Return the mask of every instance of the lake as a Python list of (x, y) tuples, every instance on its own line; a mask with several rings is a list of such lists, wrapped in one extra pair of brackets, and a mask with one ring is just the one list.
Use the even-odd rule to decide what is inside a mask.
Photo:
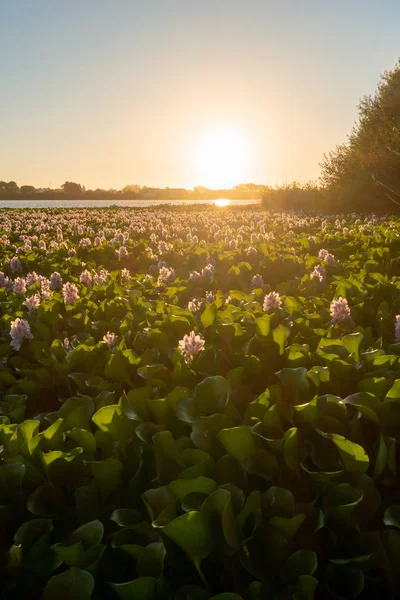
[(197, 204), (204, 205), (213, 205), (221, 207), (229, 206), (260, 204), (260, 199), (249, 200), (241, 199), (230, 200), (223, 198), (216, 200), (158, 200), (154, 199), (144, 200), (115, 199), (105, 200), (30, 200), (0, 200), (0, 208), (9, 208), (22, 209), (35, 208), (39, 209), (52, 208), (98, 208), (114, 206), (129, 208), (142, 207), (155, 207), (161, 205), (193, 205)]

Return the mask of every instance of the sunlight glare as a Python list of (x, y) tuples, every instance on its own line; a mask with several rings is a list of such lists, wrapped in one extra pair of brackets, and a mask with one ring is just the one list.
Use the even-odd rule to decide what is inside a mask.
[(201, 185), (214, 189), (226, 189), (238, 184), (246, 180), (250, 162), (248, 142), (245, 135), (238, 129), (234, 128), (220, 127), (199, 138), (194, 148), (193, 156), (196, 175)]
[(227, 199), (218, 199), (214, 201), (215, 206), (220, 207), (225, 207), (230, 205), (231, 204), (231, 200)]

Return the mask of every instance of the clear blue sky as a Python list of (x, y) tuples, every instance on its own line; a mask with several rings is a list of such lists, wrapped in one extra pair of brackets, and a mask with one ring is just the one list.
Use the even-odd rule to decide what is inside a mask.
[[(213, 131), (227, 127), (247, 149), (241, 168), (240, 152), (233, 157), (235, 182), (276, 183), (297, 179), (304, 181), (318, 177), (321, 154), (344, 140), (356, 117), (356, 106), (361, 95), (373, 92), (382, 71), (393, 67), (400, 53), (400, 2), (396, 0), (240, 0), (124, 0), (0, 0), (0, 134), (0, 178), (40, 186), (59, 187), (67, 178), (91, 187), (118, 188), (130, 183), (171, 187), (200, 185), (208, 162), (199, 166), (193, 156), (204, 135), (212, 141)], [(221, 173), (229, 169), (229, 151), (221, 160)]]

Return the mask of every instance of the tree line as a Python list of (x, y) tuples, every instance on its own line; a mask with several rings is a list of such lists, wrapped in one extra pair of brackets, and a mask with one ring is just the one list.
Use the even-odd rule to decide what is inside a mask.
[(300, 185), (296, 183), (276, 189), (269, 190), (264, 197), (264, 206), (283, 209), (313, 208), (330, 212), (350, 212), (359, 211), (383, 213), (400, 211), (400, 59), (394, 68), (383, 73), (374, 94), (362, 97), (358, 106), (358, 117), (346, 141), (324, 155), (320, 164), (321, 170), (319, 181), (315, 184)]
[(222, 197), (230, 199), (259, 199), (269, 190), (267, 186), (250, 183), (237, 185), (230, 189), (221, 189), (213, 190), (202, 186), (198, 186), (191, 190), (183, 188), (161, 188), (141, 186), (134, 184), (128, 185), (121, 189), (87, 189), (79, 183), (68, 181), (57, 189), (45, 188), (36, 188), (31, 185), (23, 185), (19, 187), (15, 181), (8, 182), (0, 181), (0, 199), (14, 200), (23, 199), (114, 199), (138, 199), (181, 200), (185, 199), (200, 200), (204, 199), (214, 200)]

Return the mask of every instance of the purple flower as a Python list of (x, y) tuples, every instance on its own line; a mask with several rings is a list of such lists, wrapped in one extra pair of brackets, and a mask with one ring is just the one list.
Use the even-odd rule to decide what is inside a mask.
[(93, 280), (96, 285), (103, 285), (106, 283), (110, 276), (110, 274), (107, 270), (103, 268), (97, 273), (93, 276)]
[(116, 345), (118, 338), (118, 336), (114, 333), (108, 331), (103, 337), (102, 340), (102, 342), (110, 347), (110, 348)]
[(253, 276), (251, 280), (251, 288), (261, 288), (264, 286), (264, 282), (263, 277), (259, 274), (257, 274)]
[(12, 339), (9, 345), (15, 349), (15, 350), (19, 350), (23, 341), (33, 339), (29, 324), (26, 320), (18, 318), (11, 322), (11, 328), (9, 333)]
[(281, 308), (281, 301), (279, 293), (275, 292), (271, 292), (265, 296), (263, 305), (263, 309), (265, 312), (272, 308)]
[(80, 283), (81, 283), (88, 287), (91, 287), (93, 282), (93, 279), (89, 271), (88, 270), (84, 270), (81, 274), (79, 279)]
[(316, 278), (322, 283), (324, 281), (325, 281), (326, 276), (326, 272), (324, 268), (320, 265), (317, 265), (314, 269), (310, 276), (311, 279)]
[(200, 352), (204, 350), (204, 346), (205, 342), (201, 335), (196, 335), (195, 331), (191, 331), (189, 335), (184, 335), (183, 339), (179, 341), (178, 349), (182, 354), (186, 363), (189, 364)]
[(74, 305), (76, 301), (79, 297), (78, 292), (78, 290), (75, 284), (68, 282), (67, 283), (63, 285), (62, 292), (63, 290), (63, 296), (65, 304), (70, 305)]
[(18, 277), (14, 280), (13, 288), (14, 292), (21, 295), (25, 294), (26, 290), (26, 284), (25, 279)]
[(205, 294), (206, 302), (208, 303), (212, 303), (216, 300), (216, 296), (211, 292), (213, 291), (206, 291)]
[(194, 313), (195, 312), (201, 309), (202, 305), (202, 304), (201, 300), (194, 298), (188, 303), (188, 310)]
[(57, 272), (53, 272), (50, 277), (50, 287), (52, 290), (61, 289), (62, 287), (62, 280), (61, 275)]
[(40, 305), (41, 299), (40, 295), (38, 294), (34, 294), (26, 299), (23, 304), (27, 308), (30, 313), (34, 312), (38, 307)]
[(159, 271), (159, 276), (157, 281), (158, 285), (162, 285), (164, 283), (169, 283), (173, 281), (176, 277), (175, 272), (173, 268), (169, 268), (165, 266), (162, 266)]
[(350, 317), (351, 313), (350, 314), (350, 309), (348, 305), (347, 299), (343, 298), (342, 296), (337, 299), (332, 301), (330, 307), (330, 314), (332, 317), (332, 322), (334, 323), (342, 321)]
[(10, 265), (12, 272), (22, 272), (22, 266), (20, 261), (18, 257), (14, 256), (10, 261)]

